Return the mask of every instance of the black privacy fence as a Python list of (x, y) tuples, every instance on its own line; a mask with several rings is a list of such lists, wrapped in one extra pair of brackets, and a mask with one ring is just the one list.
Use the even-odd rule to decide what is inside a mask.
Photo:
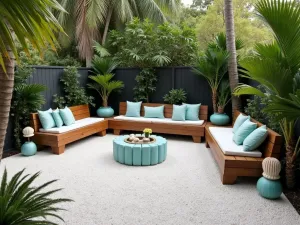
[[(195, 103), (199, 103), (209, 106), (209, 115), (213, 112), (212, 108), (211, 91), (207, 82), (204, 78), (194, 74), (191, 67), (160, 67), (155, 69), (158, 79), (156, 90), (151, 96), (151, 102), (156, 103), (163, 103), (163, 96), (168, 93), (172, 89), (177, 89), (181, 88), (185, 90), (187, 94), (187, 102), (192, 104)], [(63, 95), (63, 89), (60, 80), (64, 67), (56, 66), (34, 66), (34, 71), (32, 75), (28, 80), (28, 83), (34, 83), (46, 85), (47, 90), (43, 92), (45, 99), (45, 103), (42, 108), (44, 110), (56, 106), (53, 102), (53, 94)], [(133, 89), (136, 85), (135, 79), (141, 69), (136, 68), (118, 68), (114, 71), (115, 79), (123, 81), (125, 86), (121, 93), (112, 93), (109, 99), (109, 105), (115, 110), (115, 114), (118, 114), (120, 101), (134, 101), (134, 94)], [(101, 106), (101, 100), (99, 95), (94, 91), (86, 88), (86, 85), (89, 81), (88, 76), (92, 74), (91, 68), (77, 68), (80, 75), (79, 81), (81, 86), (85, 88), (88, 94), (94, 97), (95, 107), (91, 107), (91, 114), (95, 116), (97, 107)], [(4, 150), (8, 150), (13, 148), (13, 142), (12, 125), (10, 120), (7, 132)], [(229, 103), (225, 110), (227, 114), (231, 115), (231, 108)]]

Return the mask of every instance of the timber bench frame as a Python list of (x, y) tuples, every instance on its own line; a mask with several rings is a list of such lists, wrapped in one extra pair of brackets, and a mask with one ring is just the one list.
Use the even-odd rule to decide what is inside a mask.
[[(206, 147), (210, 149), (215, 160), (219, 168), (221, 175), (221, 179), (223, 184), (234, 184), (238, 176), (251, 177), (260, 177), (262, 174), (262, 162), (264, 158), (269, 157), (274, 157), (279, 159), (283, 140), (282, 136), (270, 129), (268, 129), (268, 136), (264, 143), (259, 147), (263, 154), (262, 158), (251, 157), (233, 156), (229, 156), (225, 155), (210, 132), (209, 127), (214, 126), (210, 122), (206, 126), (205, 131)], [(233, 122), (234, 122), (241, 112), (235, 110)], [(257, 123), (259, 127), (264, 125), (259, 122), (253, 119), (250, 121)]]
[[(208, 106), (201, 104), (199, 112), (199, 119), (206, 121), (201, 125), (179, 124), (171, 124), (150, 122), (138, 121), (118, 120), (113, 118), (109, 119), (109, 128), (113, 129), (114, 135), (120, 135), (121, 131), (123, 130), (138, 131), (142, 131), (146, 128), (151, 128), (153, 132), (157, 133), (174, 134), (181, 135), (192, 136), (194, 142), (199, 143), (201, 142), (201, 138), (204, 137), (205, 129), (205, 125), (207, 120), (208, 114)], [(165, 118), (171, 118), (173, 110), (173, 105), (169, 104), (149, 103), (143, 103), (141, 107), (141, 116), (144, 116), (144, 106), (155, 107), (164, 105), (164, 114)], [(119, 109), (119, 115), (126, 115), (127, 104), (126, 102), (120, 102)]]
[[(51, 133), (39, 132), (40, 127), (41, 129), (41, 124), (37, 113), (31, 113), (31, 126), (34, 128), (35, 132), (33, 139), (36, 144), (44, 146), (50, 146), (54, 154), (60, 154), (64, 153), (65, 145), (93, 134), (96, 134), (100, 136), (106, 136), (106, 130), (108, 127), (108, 121), (104, 120), (90, 125), (83, 126), (83, 127), (66, 132), (57, 134)], [(76, 120), (78, 120), (90, 117), (89, 105), (80, 105), (78, 106), (69, 107), (73, 114)]]

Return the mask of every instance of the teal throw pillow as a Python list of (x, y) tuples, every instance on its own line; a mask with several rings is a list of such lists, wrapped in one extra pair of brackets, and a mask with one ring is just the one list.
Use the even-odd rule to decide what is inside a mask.
[(199, 119), (199, 112), (201, 104), (187, 104), (183, 103), (183, 105), (186, 105), (186, 118), (184, 119), (188, 120), (193, 121), (198, 121)]
[(52, 116), (55, 122), (56, 127), (62, 127), (63, 125), (63, 121), (60, 115), (59, 110), (59, 109), (52, 111)]
[(177, 105), (173, 105), (173, 107), (172, 120), (177, 121), (185, 121), (186, 115), (186, 105), (180, 105), (182, 106)]
[(45, 129), (49, 129), (55, 127), (55, 122), (51, 114), (52, 113), (52, 109), (48, 109), (50, 110), (42, 111), (38, 111), (38, 113), (39, 119), (44, 130)]
[(268, 133), (267, 129), (265, 125), (262, 126), (254, 130), (251, 134), (247, 136), (243, 143), (243, 147), (244, 151), (251, 151), (255, 150), (264, 142), (268, 135)]
[(140, 117), (141, 106), (142, 102), (133, 102), (127, 101), (127, 105), (126, 112), (125, 116), (130, 117)]
[(66, 106), (64, 109), (59, 109), (59, 113), (65, 125), (68, 126), (75, 123), (75, 119), (73, 114), (71, 110)]
[(246, 116), (242, 114), (240, 114), (235, 121), (233, 128), (233, 133), (235, 133), (242, 124), (248, 119), (250, 119), (250, 116)]
[(145, 111), (144, 117), (147, 118), (165, 118), (164, 115), (164, 106), (152, 107), (150, 107), (144, 106), (144, 113)]
[(249, 135), (257, 128), (257, 124), (250, 121), (250, 119), (247, 119), (238, 129), (234, 134), (233, 139), (233, 141), (238, 145), (242, 145), (244, 140), (245, 140), (248, 135)]

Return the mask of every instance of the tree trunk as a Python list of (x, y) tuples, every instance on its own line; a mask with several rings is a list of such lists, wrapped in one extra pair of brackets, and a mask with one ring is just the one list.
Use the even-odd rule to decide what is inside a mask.
[(217, 90), (212, 90), (212, 99), (213, 109), (214, 113), (217, 113)]
[[(224, 0), (224, 13), (225, 17), (226, 35), (226, 44), (227, 50), (230, 54), (228, 65), (228, 69), (230, 86), (232, 92), (237, 86), (239, 82), (238, 76), (237, 63), (237, 58), (235, 40), (234, 21), (233, 8), (233, 4), (232, 0)], [(240, 110), (241, 106), (241, 102), (239, 98), (235, 96), (232, 96), (232, 113), (234, 114), (235, 109), (236, 110)]]
[(102, 38), (102, 45), (106, 44), (105, 43), (108, 31), (108, 30), (110, 23), (113, 10), (113, 7), (112, 6), (110, 7), (109, 8), (107, 16), (104, 30)]
[(107, 98), (103, 98), (103, 107), (107, 107), (108, 105), (108, 103)]
[(0, 122), (1, 120), (0, 127), (0, 159), (1, 161), (2, 157), (4, 145), (9, 118), (10, 109), (13, 90), (14, 82), (14, 59), (13, 55), (11, 51), (9, 51), (9, 54), (10, 58), (4, 58), (4, 63), (6, 70), (6, 74), (4, 71), (1, 65), (0, 66)]
[(291, 189), (295, 187), (296, 180), (295, 173), (295, 163), (293, 160), (293, 154), (295, 150), (295, 146), (293, 142), (291, 140), (286, 146), (286, 183), (288, 188)]

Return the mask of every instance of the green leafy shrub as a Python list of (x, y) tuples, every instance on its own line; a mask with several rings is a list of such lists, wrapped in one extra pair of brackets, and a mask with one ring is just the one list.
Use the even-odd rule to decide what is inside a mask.
[(133, 67), (149, 67), (173, 65), (193, 65), (196, 60), (196, 57), (198, 49), (198, 43), (193, 29), (186, 26), (178, 26), (168, 23), (164, 23), (157, 26), (148, 20), (141, 21), (137, 18), (136, 18), (127, 23), (124, 31), (120, 31), (114, 30), (110, 32), (109, 39), (110, 51), (114, 59), (122, 65), (120, 66)]
[(47, 89), (44, 85), (36, 84), (27, 84), (28, 78), (32, 75), (33, 69), (29, 66), (25, 64), (20, 64), (15, 73), (15, 81), (12, 101), (11, 106), (11, 115), (13, 119), (13, 123), (14, 143), (16, 149), (20, 149), (23, 137), (22, 136), (22, 129), (25, 127), (30, 125), (30, 116), (29, 118), (30, 113), (35, 112), (41, 108), (45, 101), (44, 96), (40, 94)]
[(156, 88), (157, 81), (157, 77), (155, 73), (155, 70), (151, 68), (144, 68), (136, 77), (137, 85), (138, 86), (134, 87), (134, 100), (137, 101), (141, 101), (150, 102), (150, 95), (155, 92)]
[(64, 96), (60, 96), (56, 95), (53, 96), (54, 98), (53, 102), (60, 108), (62, 108), (67, 105), (68, 106), (72, 106), (85, 104), (89, 104), (94, 105), (93, 103), (93, 99), (95, 99), (91, 96), (87, 96), (85, 89), (81, 87), (79, 82), (78, 79), (80, 76), (76, 67), (68, 67), (64, 69), (64, 73), (60, 79), (63, 88)]
[(13, 225), (28, 224), (32, 225), (37, 224), (49, 224), (56, 225), (58, 224), (49, 220), (49, 217), (59, 219), (63, 221), (63, 218), (58, 215), (58, 212), (64, 210), (63, 208), (56, 206), (59, 204), (72, 201), (71, 199), (63, 198), (54, 198), (53, 195), (59, 192), (62, 189), (58, 189), (43, 191), (50, 185), (56, 182), (56, 180), (50, 181), (38, 186), (33, 186), (33, 182), (39, 177), (40, 173), (38, 172), (32, 175), (24, 174), (24, 169), (17, 173), (8, 181), (7, 169), (4, 170), (0, 187), (0, 224), (7, 225)]
[(186, 92), (182, 89), (174, 89), (170, 90), (168, 94), (166, 94), (163, 98), (166, 103), (173, 104), (182, 104), (182, 103), (187, 101)]

